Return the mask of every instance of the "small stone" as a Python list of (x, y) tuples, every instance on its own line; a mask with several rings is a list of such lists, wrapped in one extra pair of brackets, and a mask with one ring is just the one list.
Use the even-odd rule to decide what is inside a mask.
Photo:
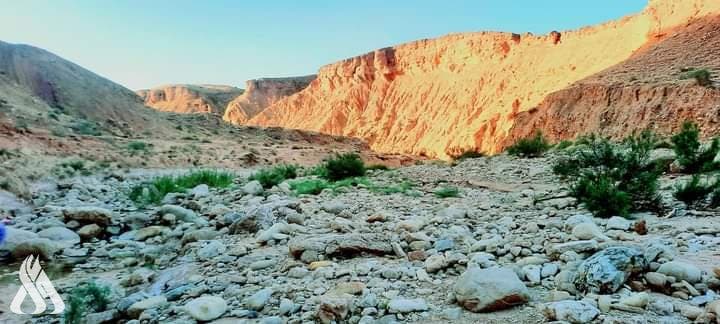
[(677, 261), (671, 261), (661, 265), (657, 272), (670, 276), (674, 277), (680, 280), (685, 280), (691, 283), (696, 283), (702, 281), (702, 271), (696, 266), (688, 263)]
[(574, 227), (572, 232), (573, 236), (580, 240), (590, 240), (594, 239), (600, 241), (607, 241), (610, 239), (603, 234), (599, 227), (593, 223), (580, 223)]
[(433, 247), (439, 252), (444, 252), (453, 249), (454, 245), (454, 244), (453, 240), (445, 239), (441, 240), (436, 241)]
[(601, 312), (594, 306), (584, 301), (575, 301), (567, 300), (563, 301), (555, 302), (542, 305), (542, 309), (545, 316), (550, 320), (564, 321), (571, 323), (589, 323), (595, 319)]
[(428, 306), (424, 299), (417, 298), (419, 299), (392, 299), (388, 305), (388, 311), (391, 313), (408, 313), (428, 310)]
[(263, 309), (272, 295), (273, 293), (272, 288), (265, 288), (260, 290), (245, 300), (246, 306), (252, 310), (259, 311)]
[(339, 323), (346, 319), (349, 313), (353, 300), (353, 296), (348, 294), (341, 294), (329, 293), (320, 297), (320, 301), (316, 313), (317, 318), (322, 324)]
[(506, 268), (496, 268), (482, 269), (475, 267), (471, 267), (459, 277), (455, 285), (454, 291), (457, 300), (460, 305), (473, 312), (482, 312), (499, 310), (526, 303), (529, 299), (529, 293), (525, 285), (519, 279), (513, 270)]
[(204, 297), (196, 298), (185, 304), (184, 309), (190, 316), (199, 321), (210, 321), (216, 319), (226, 312), (227, 308), (227, 303), (223, 298), (214, 296), (206, 296)]
[(334, 263), (330, 261), (314, 261), (316, 262), (312, 262), (308, 265), (308, 269), (312, 271), (316, 270), (323, 267), (331, 266)]
[(262, 194), (264, 191), (262, 184), (258, 181), (254, 180), (249, 182), (242, 187), (242, 192), (248, 195), (252, 195), (256, 196)]
[(103, 226), (109, 225), (113, 217), (113, 213), (109, 210), (104, 208), (90, 206), (82, 207), (67, 208), (63, 210), (63, 214), (66, 220), (74, 220), (78, 221), (82, 223), (94, 223)]
[(541, 274), (542, 278), (552, 277), (553, 276), (559, 272), (559, 268), (557, 264), (553, 263), (547, 263), (542, 266)]
[(93, 238), (99, 237), (102, 234), (103, 230), (99, 225), (92, 223), (94, 224), (90, 224), (82, 226), (81, 228), (77, 230), (77, 233), (82, 239), (87, 240)]
[(606, 313), (610, 311), (611, 309), (612, 301), (612, 297), (608, 295), (600, 295), (598, 298), (598, 307), (600, 311)]
[(448, 265), (444, 256), (442, 255), (437, 254), (431, 256), (426, 259), (424, 264), (425, 266), (425, 270), (429, 273), (434, 273), (439, 271), (443, 269)]
[(421, 250), (417, 251), (411, 251), (407, 253), (408, 260), (411, 261), (422, 261), (426, 260), (427, 257), (425, 251)]
[(685, 304), (681, 304), (679, 308), (680, 313), (687, 318), (691, 320), (695, 320), (697, 318), (701, 315), (703, 311), (701, 308), (694, 306)]
[(541, 279), (541, 267), (537, 265), (528, 265), (524, 267), (523, 266), (522, 270), (525, 277), (531, 284), (535, 285), (540, 283)]
[(625, 305), (635, 307), (641, 308), (645, 308), (648, 304), (650, 299), (649, 295), (645, 292), (640, 292), (642, 293), (637, 293), (627, 297), (623, 298), (620, 302)]
[(653, 272), (648, 272), (644, 275), (648, 284), (654, 287), (656, 287), (661, 288), (666, 286), (667, 282), (667, 276), (661, 273)]
[(673, 303), (667, 300), (656, 299), (648, 305), (648, 310), (657, 314), (666, 316), (667, 315), (671, 315), (674, 311), (674, 307)]
[(548, 297), (548, 301), (552, 302), (565, 300), (569, 300), (573, 299), (573, 297), (570, 293), (565, 291), (554, 290), (549, 293)]
[(616, 216), (612, 216), (607, 222), (607, 226), (606, 224), (607, 229), (613, 229), (626, 231), (627, 230), (631, 228), (632, 222), (624, 218)]
[(282, 298), (280, 301), (279, 310), (280, 315), (288, 315), (292, 312), (295, 307), (295, 303), (291, 300), (286, 298)]
[(141, 313), (146, 310), (156, 308), (163, 306), (167, 304), (167, 300), (165, 296), (161, 295), (157, 296), (150, 297), (145, 299), (134, 303), (127, 309), (126, 313), (132, 318), (138, 318)]

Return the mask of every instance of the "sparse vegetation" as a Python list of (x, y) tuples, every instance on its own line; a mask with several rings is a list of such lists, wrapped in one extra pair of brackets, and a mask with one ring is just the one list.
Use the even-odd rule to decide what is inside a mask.
[(459, 189), (456, 187), (444, 187), (434, 191), (434, 193), (437, 197), (442, 198), (447, 198), (458, 197), (460, 193)]
[(699, 175), (693, 175), (691, 179), (684, 184), (676, 186), (676, 189), (674, 193), (675, 198), (689, 205), (702, 200), (709, 196), (712, 193), (720, 188), (720, 181), (716, 181), (712, 182), (708, 179), (702, 182)]
[(469, 149), (471, 150), (466, 150), (459, 153), (460, 154), (451, 155), (451, 159), (458, 161), (467, 159), (480, 158), (485, 156), (486, 155), (482, 152), (474, 149)]
[(655, 136), (649, 132), (644, 132), (639, 135), (630, 137), (621, 143), (615, 144), (608, 139), (592, 135), (582, 138), (579, 142), (582, 146), (578, 150), (574, 150), (570, 155), (560, 159), (553, 167), (554, 172), (570, 183), (570, 194), (598, 217), (625, 216), (632, 211), (648, 209), (657, 209), (659, 205), (659, 199), (657, 193), (660, 172), (656, 163), (650, 160), (650, 153), (656, 142)]
[(557, 150), (564, 150), (574, 145), (573, 141), (567, 140), (563, 140), (556, 144), (554, 148)]
[(264, 189), (268, 189), (283, 182), (283, 181), (296, 178), (298, 174), (297, 171), (297, 166), (293, 165), (280, 165), (270, 168), (261, 170), (252, 175), (248, 180), (256, 180), (260, 182)]
[(94, 282), (90, 282), (76, 287), (71, 290), (69, 295), (68, 304), (63, 317), (64, 323), (69, 324), (78, 324), (84, 322), (84, 316), (89, 313), (105, 311), (110, 301), (109, 298), (110, 288), (98, 285)]
[(680, 78), (684, 80), (687, 79), (694, 79), (697, 81), (698, 85), (706, 87), (712, 86), (711, 74), (709, 70), (705, 69), (700, 69), (690, 68), (685, 71), (681, 74)]
[(379, 164), (375, 164), (373, 165), (367, 166), (367, 168), (365, 168), (369, 171), (372, 170), (379, 171), (383, 171), (390, 170), (388, 169), (390, 168), (385, 165)]
[(147, 143), (139, 141), (133, 141), (129, 143), (128, 142), (127, 148), (131, 151), (135, 152), (140, 151), (146, 151), (149, 149), (149, 145)]
[(231, 173), (212, 170), (197, 170), (184, 175), (176, 176), (163, 176), (155, 178), (149, 183), (138, 185), (132, 188), (129, 194), (129, 198), (139, 205), (154, 204), (159, 203), (168, 193), (179, 192), (184, 192), (201, 184), (205, 184), (210, 187), (219, 188), (225, 188), (232, 184), (234, 177)]
[(528, 158), (540, 157), (541, 156), (552, 147), (542, 133), (539, 130), (533, 137), (522, 139), (517, 142), (511, 146), (507, 149), (508, 154), (521, 157)]
[(335, 156), (324, 161), (321, 165), (314, 169), (313, 173), (316, 175), (331, 181), (337, 181), (353, 177), (360, 177), (364, 176), (366, 172), (366, 168), (363, 161), (358, 154), (352, 153), (347, 153), (343, 154), (336, 154)]
[(94, 123), (87, 121), (83, 120), (83, 121), (78, 122), (71, 126), (71, 129), (77, 134), (91, 136), (100, 136), (101, 134), (100, 130), (97, 127)]
[(678, 163), (683, 167), (684, 172), (688, 173), (707, 172), (720, 169), (720, 163), (714, 161), (714, 159), (720, 151), (720, 139), (716, 138), (708, 146), (704, 148), (700, 142), (699, 137), (700, 132), (698, 126), (691, 122), (685, 122), (682, 127), (681, 131), (675, 135), (671, 139)]
[(326, 180), (320, 179), (304, 179), (290, 182), (290, 186), (293, 191), (297, 194), (306, 194), (315, 195), (320, 194), (323, 190), (328, 188), (329, 184)]

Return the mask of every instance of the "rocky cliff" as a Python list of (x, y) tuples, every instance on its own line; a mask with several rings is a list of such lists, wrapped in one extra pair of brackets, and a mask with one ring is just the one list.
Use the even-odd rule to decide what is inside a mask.
[[(720, 1), (702, 0), (675, 1), (654, 0), (641, 13), (597, 26), (539, 36), (488, 32), (454, 34), (439, 38), (419, 41), (382, 49), (320, 68), (317, 79), (305, 90), (277, 102), (247, 122), (253, 125), (287, 127), (314, 130), (332, 134), (354, 136), (368, 140), (372, 148), (385, 152), (400, 152), (442, 157), (467, 149), (477, 149), (491, 153), (499, 151), (512, 136), (519, 115), (537, 108), (549, 95), (620, 64), (667, 37), (666, 31), (685, 25), (700, 18), (720, 13)], [(673, 91), (705, 92), (710, 90), (677, 88)], [(556, 115), (558, 126), (567, 122)], [(613, 119), (610, 123), (619, 123), (623, 119)], [(595, 111), (596, 106), (589, 106), (589, 110)]]
[(243, 93), (243, 90), (232, 86), (220, 85), (198, 85), (183, 84), (179, 85), (168, 85), (146, 90), (135, 91), (144, 101), (146, 105), (161, 111), (165, 111), (179, 113), (210, 113), (222, 115), (227, 107), (228, 103)]
[(279, 100), (296, 93), (306, 88), (316, 77), (315, 75), (295, 77), (283, 78), (265, 78), (246, 81), (246, 89), (244, 94), (234, 99), (228, 104), (224, 114), (224, 120), (236, 124), (243, 124), (263, 110)]

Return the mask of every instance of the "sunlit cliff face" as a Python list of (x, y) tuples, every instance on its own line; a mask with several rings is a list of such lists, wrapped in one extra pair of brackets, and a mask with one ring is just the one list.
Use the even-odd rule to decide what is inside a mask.
[(493, 154), (500, 150), (519, 113), (533, 109), (550, 94), (563, 89), (578, 81), (625, 61), (665, 29), (684, 24), (693, 19), (720, 12), (720, 2), (711, 0), (669, 1), (653, 0), (642, 13), (598, 26), (540, 36), (503, 33), (461, 33), (430, 40), (423, 40), (380, 50), (325, 66), (307, 89), (278, 101), (247, 122), (252, 125), (275, 126), (313, 130), (333, 134), (359, 137), (368, 141), (373, 149), (383, 152), (402, 152), (444, 158), (458, 152), (474, 148)]

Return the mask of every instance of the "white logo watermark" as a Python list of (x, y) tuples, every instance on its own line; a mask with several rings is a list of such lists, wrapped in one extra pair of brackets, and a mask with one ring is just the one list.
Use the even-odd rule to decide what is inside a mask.
[[(19, 272), (19, 277), (22, 285), (19, 289), (10, 306), (10, 310), (14, 313), (19, 314), (39, 314), (44, 312), (47, 308), (45, 300), (48, 297), (54, 306), (52, 314), (59, 314), (63, 312), (65, 308), (65, 304), (40, 265), (39, 258), (31, 255), (22, 262)], [(23, 313), (21, 306), (26, 296), (30, 296), (35, 305), (34, 311), (30, 313)]]

